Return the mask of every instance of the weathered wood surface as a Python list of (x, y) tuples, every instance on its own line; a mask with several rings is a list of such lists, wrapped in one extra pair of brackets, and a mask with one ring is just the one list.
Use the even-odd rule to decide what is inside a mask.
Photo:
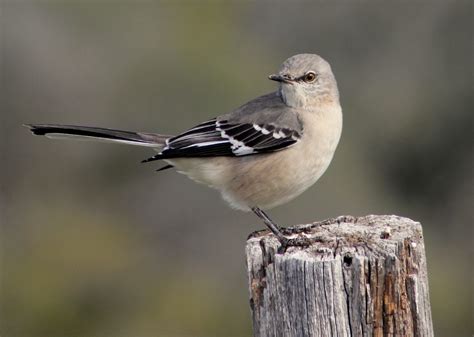
[(254, 337), (333, 336), (401, 336), (433, 336), (426, 262), (421, 224), (408, 219), (395, 216), (369, 216), (356, 218), (347, 216), (314, 224), (291, 227), (286, 230), (286, 235), (308, 237), (312, 244), (308, 247), (289, 247), (285, 253), (278, 253), (279, 244), (275, 237), (266, 231), (255, 232), (248, 238), (246, 252), (249, 281), (250, 301), (253, 317)]

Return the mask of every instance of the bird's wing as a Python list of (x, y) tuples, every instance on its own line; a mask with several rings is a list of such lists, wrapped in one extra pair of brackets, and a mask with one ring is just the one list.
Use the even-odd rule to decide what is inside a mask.
[(192, 157), (233, 156), (242, 156), (275, 151), (286, 148), (298, 142), (303, 132), (303, 128), (296, 112), (282, 103), (280, 98), (275, 94), (270, 94), (258, 98), (227, 114), (200, 124), (189, 130), (166, 141), (166, 145), (159, 154), (146, 160), (144, 162), (162, 159)]

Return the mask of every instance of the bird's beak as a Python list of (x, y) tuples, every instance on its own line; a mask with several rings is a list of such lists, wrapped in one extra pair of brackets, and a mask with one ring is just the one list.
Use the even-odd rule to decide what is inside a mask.
[(288, 83), (292, 83), (293, 81), (293, 80), (289, 75), (273, 74), (268, 77), (269, 79), (274, 81)]

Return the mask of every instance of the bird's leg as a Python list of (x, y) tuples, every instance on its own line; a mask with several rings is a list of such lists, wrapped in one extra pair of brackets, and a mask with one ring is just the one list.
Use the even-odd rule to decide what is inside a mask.
[(252, 210), (258, 217), (262, 219), (265, 224), (278, 239), (284, 248), (288, 245), (289, 241), (289, 239), (285, 237), (279, 228), (269, 217), (264, 211), (257, 207), (253, 207)]
[(278, 251), (280, 253), (284, 253), (288, 247), (293, 246), (306, 247), (311, 245), (311, 241), (306, 238), (300, 238), (290, 239), (283, 235), (280, 229), (269, 217), (264, 211), (257, 207), (252, 208), (252, 210), (257, 216), (263, 220), (265, 224), (277, 238), (281, 244), (281, 246)]

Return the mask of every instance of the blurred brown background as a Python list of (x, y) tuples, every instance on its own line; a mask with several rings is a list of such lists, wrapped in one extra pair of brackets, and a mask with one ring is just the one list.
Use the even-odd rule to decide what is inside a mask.
[(398, 214), (420, 221), (424, 225), (434, 323), (437, 336), (469, 336), (472, 332), (472, 136), (473, 108), (472, 1), (358, 1), (209, 3), (177, 2), (80, 1), (2, 2), (1, 8), (1, 218), (2, 224), (1, 335), (5, 337), (172, 337), (251, 336), (244, 254), (245, 236), (264, 225), (253, 215), (235, 212), (227, 207), (216, 192), (196, 184), (175, 172), (153, 172), (157, 165), (138, 163), (152, 154), (150, 150), (118, 145), (54, 141), (30, 136), (21, 123), (58, 123), (91, 125), (143, 131), (173, 133), (230, 110), (256, 96), (274, 90), (276, 84), (266, 79), (287, 57), (300, 52), (316, 52), (329, 60), (338, 79), (345, 119), (342, 139), (332, 165), (317, 185), (296, 200), (270, 213), (281, 224), (303, 223), (344, 214)]

